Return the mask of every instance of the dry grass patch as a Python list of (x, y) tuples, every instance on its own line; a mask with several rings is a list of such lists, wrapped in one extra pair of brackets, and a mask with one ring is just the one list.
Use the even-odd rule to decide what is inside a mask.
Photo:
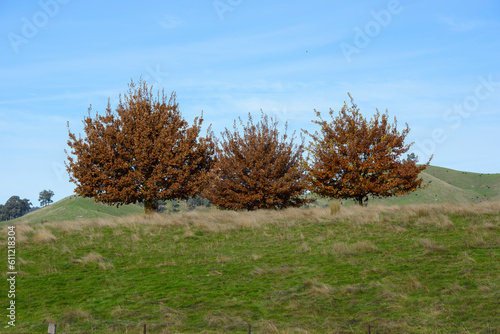
[(122, 306), (118, 306), (114, 308), (110, 313), (114, 318), (120, 318), (129, 316), (131, 312), (127, 309), (120, 307)]
[(252, 254), (251, 257), (254, 261), (260, 260), (262, 257), (262, 255), (254, 254)]
[[(18, 224), (10, 225), (4, 225), (1, 227), (1, 231), (2, 235), (7, 236), (8, 228), (8, 226), (13, 226), (15, 227), (14, 232), (15, 230), (16, 243), (20, 244), (23, 243), (27, 242), (29, 240), (29, 236), (34, 233), (34, 229), (27, 223), (16, 223)], [(5, 237), (6, 238), (1, 238), (0, 243), (1, 246), (7, 245), (7, 238)]]
[(263, 333), (270, 334), (276, 334), (280, 333), (280, 332), (277, 327), (272, 321), (268, 320), (262, 320), (264, 321), (260, 321), (257, 325), (261, 328), (261, 332)]
[(408, 298), (406, 294), (405, 293), (397, 292), (388, 289), (384, 289), (381, 291), (379, 291), (378, 296), (381, 299), (387, 301), (395, 301)]
[(73, 221), (53, 222), (47, 223), (44, 225), (50, 227), (59, 231), (70, 234), (75, 233), (81, 232), (88, 221), (75, 220)]
[(36, 243), (44, 243), (56, 241), (57, 239), (52, 233), (52, 232), (48, 230), (44, 227), (43, 227), (36, 230), (35, 230), (32, 241)]
[(421, 245), (424, 249), (424, 253), (441, 253), (446, 252), (448, 251), (446, 247), (442, 245), (440, 245), (429, 239), (423, 239), (419, 241)]
[(231, 262), (233, 259), (230, 257), (223, 254), (218, 254), (216, 260), (217, 263), (224, 263)]
[(246, 325), (246, 323), (241, 317), (237, 316), (232, 316), (225, 313), (220, 312), (218, 313), (209, 313), (203, 316), (204, 319), (207, 323), (209, 327), (223, 327), (228, 329), (230, 328), (242, 326)]
[(365, 290), (367, 288), (361, 285), (356, 284), (354, 285), (344, 285), (339, 288), (338, 291), (342, 296), (351, 295), (359, 293)]
[(92, 316), (91, 316), (90, 312), (84, 310), (78, 309), (69, 309), (63, 313), (61, 321), (58, 322), (61, 323), (70, 323), (68, 324), (77, 323), (88, 322), (92, 320)]
[(470, 256), (467, 252), (464, 251), (459, 254), (458, 254), (457, 258), (463, 262), (468, 263), (476, 263), (476, 260)]
[(466, 249), (473, 248), (481, 248), (487, 245), (483, 237), (481, 236), (477, 236), (475, 237), (466, 239), (465, 242), (465, 247)]
[(307, 279), (304, 283), (304, 289), (310, 294), (316, 296), (329, 296), (333, 293), (334, 289), (330, 286), (326, 284), (321, 282), (314, 278), (315, 279)]
[(466, 289), (457, 282), (455, 282), (443, 291), (446, 295), (447, 292), (448, 294), (461, 295)]
[(114, 268), (113, 264), (105, 259), (101, 254), (95, 252), (91, 252), (80, 259), (73, 260), (74, 263), (78, 263), (85, 264), (93, 263), (98, 264), (99, 269), (108, 270)]
[(363, 240), (365, 241), (360, 241), (353, 244), (349, 244), (342, 242), (334, 243), (332, 246), (332, 253), (335, 255), (339, 254), (344, 255), (351, 255), (371, 253), (376, 253), (380, 251), (372, 242), (368, 240)]
[(173, 308), (164, 305), (160, 305), (160, 312), (167, 323), (171, 326), (182, 326), (187, 316), (185, 312), (173, 309)]
[(341, 203), (340, 201), (336, 201), (334, 202), (329, 204), (330, 210), (330, 215), (334, 215), (338, 213), (341, 209)]
[(311, 252), (311, 248), (306, 242), (302, 242), (302, 244), (297, 248), (297, 252), (300, 253), (309, 253)]
[(256, 275), (261, 276), (269, 274), (272, 275), (287, 275), (292, 273), (293, 272), (291, 267), (290, 266), (285, 264), (278, 267), (264, 268), (255, 267), (255, 268), (251, 273), (250, 271), (250, 275), (254, 276)]
[(82, 263), (98, 263), (103, 260), (103, 256), (98, 253), (94, 252), (92, 252), (82, 257)]
[(132, 242), (135, 242), (142, 241), (142, 240), (139, 236), (138, 234), (134, 233), (133, 233), (130, 238)]
[[(32, 226), (27, 223), (19, 223), (14, 225), (15, 227), (16, 234), (27, 234), (34, 233), (34, 228), (33, 230)], [(5, 232), (7, 229), (7, 228), (5, 225), (4, 228)]]
[(369, 223), (378, 222), (380, 221), (379, 214), (382, 208), (377, 206), (371, 207), (363, 207), (356, 205), (341, 210), (333, 216), (330, 217), (331, 221), (336, 222), (346, 222), (360, 226)]
[(408, 283), (407, 290), (411, 292), (411, 291), (415, 291), (420, 290), (424, 288), (423, 284), (418, 281), (415, 277), (411, 276), (410, 276), (408, 280)]
[(446, 229), (449, 230), (456, 229), (455, 225), (453, 223), (449, 218), (448, 216), (442, 214), (436, 213), (436, 214), (420, 217), (417, 219), (416, 224), (418, 226), (432, 226), (438, 228)]
[(492, 292), (497, 295), (499, 294), (499, 288), (496, 284), (492, 282), (488, 282), (488, 283), (481, 285), (478, 286), (478, 290), (482, 292), (483, 293), (488, 293)]

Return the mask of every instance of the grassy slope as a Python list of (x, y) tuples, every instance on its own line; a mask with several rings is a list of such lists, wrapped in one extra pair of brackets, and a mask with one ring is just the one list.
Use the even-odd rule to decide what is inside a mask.
[(118, 208), (97, 203), (92, 199), (88, 198), (83, 198), (79, 196), (72, 195), (50, 205), (30, 213), (11, 222), (26, 221), (31, 223), (35, 223), (51, 221), (56, 221), (73, 220), (83, 218), (89, 219), (94, 218), (109, 218), (141, 213), (143, 210), (139, 205), (126, 205)]
[(62, 333), (104, 333), (141, 333), (140, 323), (149, 323), (148, 333), (245, 332), (246, 324), (251, 323), (256, 333), (366, 333), (368, 323), (376, 333), (500, 333), (500, 235), (500, 201), (475, 205), (378, 207), (345, 207), (334, 217), (325, 209), (296, 209), (277, 212), (251, 212), (187, 213), (172, 215), (158, 215), (147, 219), (142, 216), (74, 222), (17, 225), (18, 257), (17, 329), (9, 331), (1, 326), (0, 332), (46, 333), (47, 326), (34, 324), (57, 322)]
[[(465, 172), (434, 166), (429, 166), (421, 175), (424, 184), (429, 184), (426, 188), (410, 193), (404, 196), (380, 199), (369, 199), (369, 205), (390, 205), (413, 204), (420, 204), (429, 203), (438, 204), (451, 202), (456, 203), (475, 203), (487, 200), (496, 200), (500, 199), (500, 173), (494, 174), (485, 174)], [(329, 201), (321, 199), (320, 204), (324, 205)]]

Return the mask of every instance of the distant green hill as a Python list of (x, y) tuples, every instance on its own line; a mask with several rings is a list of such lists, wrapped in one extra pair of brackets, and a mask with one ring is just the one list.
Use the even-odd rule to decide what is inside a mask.
[(387, 199), (378, 199), (372, 202), (383, 204), (437, 203), (455, 202), (466, 203), (464, 202), (476, 203), (482, 201), (500, 199), (500, 174), (485, 174), (465, 172), (434, 166), (429, 166), (421, 175), (424, 181), (428, 186), (424, 189), (419, 190), (406, 195)]
[[(465, 172), (434, 166), (429, 166), (420, 174), (423, 180), (423, 184), (429, 184), (426, 188), (418, 190), (409, 194), (402, 196), (381, 199), (373, 198), (368, 201), (368, 205), (391, 205), (414, 204), (425, 204), (434, 203), (438, 204), (450, 202), (457, 203), (475, 203), (483, 201), (500, 200), (500, 173), (492, 174), (485, 174)], [(317, 202), (320, 206), (324, 206), (328, 203), (328, 199), (321, 199)], [(351, 204), (349, 200), (345, 204)]]
[[(367, 205), (393, 205), (434, 203), (438, 204), (450, 202), (459, 203), (475, 203), (487, 200), (500, 200), (500, 173), (494, 174), (484, 174), (465, 172), (439, 167), (429, 166), (421, 175), (427, 187), (403, 196), (381, 199), (370, 199)], [(97, 203), (91, 199), (72, 195), (53, 204), (30, 213), (11, 222), (22, 221), (37, 222), (100, 218), (123, 216), (142, 213), (143, 209), (137, 205), (126, 205), (118, 208)], [(319, 199), (314, 206), (328, 206), (329, 199)], [(181, 202), (179, 208), (182, 212), (187, 210), (185, 203)], [(346, 201), (347, 206), (352, 203), (350, 201)]]
[(132, 214), (139, 214), (144, 211), (140, 206), (134, 204), (117, 207), (105, 205), (97, 203), (91, 198), (84, 198), (76, 195), (72, 195), (50, 205), (37, 210), (17, 219), (8, 222), (26, 221), (35, 223), (37, 222), (60, 221), (68, 220), (85, 219), (113, 217), (126, 216)]

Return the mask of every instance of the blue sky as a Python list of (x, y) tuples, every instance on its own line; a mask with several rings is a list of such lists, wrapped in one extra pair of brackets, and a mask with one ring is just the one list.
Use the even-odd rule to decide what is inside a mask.
[(412, 149), (423, 161), (434, 153), (433, 165), (474, 172), (500, 173), (500, 61), (500, 2), (495, 0), (457, 1), (396, 0), (386, 1), (285, 1), (237, 0), (131, 1), (55, 0), (25, 1), (5, 0), (0, 3), (0, 204), (14, 194), (38, 204), (38, 193), (44, 189), (54, 190), (56, 201), (72, 194), (74, 187), (69, 181), (64, 165), (68, 137), (67, 122), (73, 132), (81, 132), (83, 119), (91, 103), (94, 111), (103, 111), (109, 97), (114, 105), (119, 94), (125, 92), (131, 79), (145, 78), (156, 89), (176, 92), (181, 112), (190, 123), (203, 111), (206, 122), (218, 135), (226, 127), (231, 127), (234, 119), (251, 113), (258, 117), (259, 109), (289, 124), (289, 130), (314, 130), (314, 108), (325, 113), (330, 109), (339, 110), (350, 92), (364, 115), (371, 118), (377, 108), (397, 117), (400, 130), (407, 122), (411, 129), (407, 142), (416, 142)]

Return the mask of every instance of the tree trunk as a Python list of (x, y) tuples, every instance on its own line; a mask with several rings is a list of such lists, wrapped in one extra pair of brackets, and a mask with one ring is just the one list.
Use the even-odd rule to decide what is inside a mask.
[(152, 200), (145, 200), (144, 203), (145, 214), (150, 214), (158, 211), (158, 200), (154, 199)]
[(368, 197), (366, 196), (359, 196), (355, 198), (357, 202), (360, 206), (365, 206), (366, 201), (367, 203)]

